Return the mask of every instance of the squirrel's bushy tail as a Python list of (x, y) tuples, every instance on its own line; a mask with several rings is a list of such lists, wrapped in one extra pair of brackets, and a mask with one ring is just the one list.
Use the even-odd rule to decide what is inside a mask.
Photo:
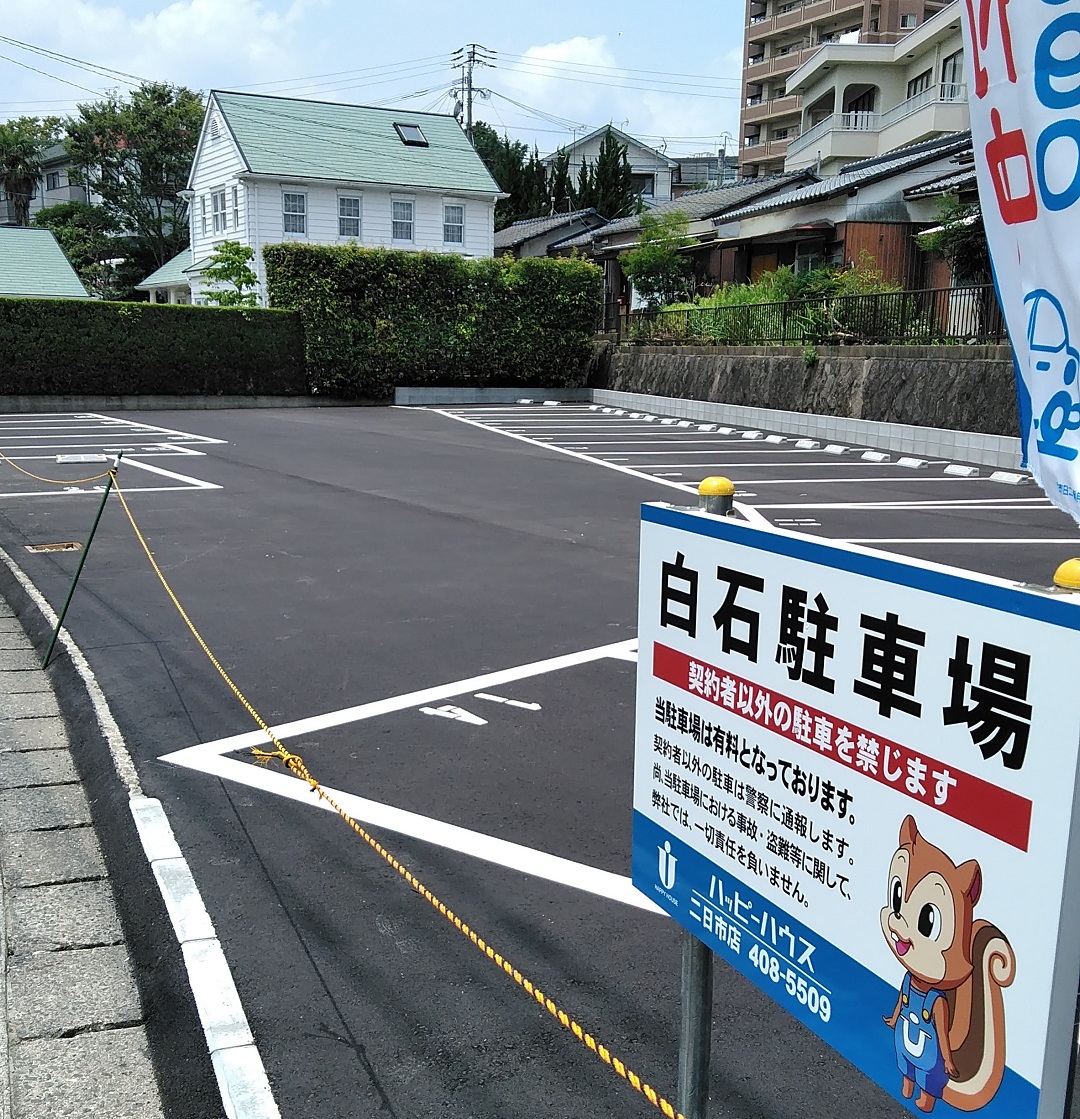
[(982, 1108), (992, 1099), (1000, 1086), (1005, 1068), (1005, 1022), (1002, 989), (1012, 984), (1016, 968), (1015, 955), (1006, 937), (990, 922), (978, 921), (973, 925), (972, 948), (973, 975), (952, 1000), (952, 1022), (949, 1034), (958, 1075), (949, 1081), (944, 1089), (943, 1100), (959, 1110), (969, 1112)]

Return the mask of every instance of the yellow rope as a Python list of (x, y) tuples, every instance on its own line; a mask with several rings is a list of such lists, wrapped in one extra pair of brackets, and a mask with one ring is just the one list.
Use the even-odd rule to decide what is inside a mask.
[(87, 478), (66, 480), (54, 479), (41, 476), (23, 468), (2, 452), (0, 452), (0, 461), (5, 462), (17, 471), (37, 481), (49, 484), (65, 486), (72, 486), (90, 483), (106, 478), (111, 470), (107, 470), (100, 474)]
[(114, 488), (135, 534), (159, 581), (189, 630), (218, 673), (274, 747), (272, 751), (253, 749), (252, 753), (261, 765), (277, 759), (297, 777), (308, 784), (311, 790), (332, 809), (423, 898), (568, 1031), (669, 1119), (686, 1119), (673, 1106), (590, 1034), (527, 978), (509, 961), (420, 882), (391, 852), (386, 849), (336, 802), (309, 771), (302, 758), (287, 749), (243, 694), (220, 663), (192, 621), (159, 567), (120, 487), (114, 483)]

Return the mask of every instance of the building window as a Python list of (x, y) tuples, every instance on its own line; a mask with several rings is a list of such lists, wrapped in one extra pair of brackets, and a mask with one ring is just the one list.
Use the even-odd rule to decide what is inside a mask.
[(350, 197), (338, 196), (338, 210), (339, 236), (345, 238), (354, 238), (359, 239), (361, 235), (361, 198), (357, 196)]
[(287, 233), (306, 235), (306, 195), (302, 193), (294, 193), (284, 192), (283, 197), (283, 231)]
[(214, 235), (224, 232), (227, 227), (226, 194), (224, 188), (211, 192), (212, 226)]
[(420, 126), (415, 124), (398, 123), (394, 122), (394, 127), (403, 143), (412, 146), (419, 146), (428, 147), (428, 142)]
[(59, 172), (51, 172), (46, 174), (46, 189), (50, 191), (60, 189), (61, 185), (61, 177)]
[(905, 14), (901, 16), (900, 25), (901, 29), (914, 29), (917, 25), (917, 18), (916, 14)]
[(961, 97), (965, 79), (964, 68), (964, 53), (962, 49), (943, 59), (941, 80), (944, 87), (942, 94), (944, 100), (954, 100)]
[(772, 133), (772, 140), (785, 140), (789, 138), (790, 133), (790, 129), (786, 127), (774, 129)]
[(199, 200), (201, 232), (204, 236), (208, 233), (207, 214), (207, 209), (206, 196), (202, 195)]
[(414, 202), (410, 200), (392, 200), (392, 240), (413, 242), (414, 230)]
[(928, 89), (929, 89), (932, 83), (932, 70), (928, 69), (911, 80), (907, 84), (907, 99), (909, 100)]
[(464, 245), (464, 237), (465, 206), (460, 204), (445, 204), (444, 209), (444, 231), (443, 239), (446, 244)]
[(239, 206), (239, 192), (237, 186), (233, 186), (231, 191), (232, 211), (232, 220), (234, 230), (239, 230), (240, 223)]

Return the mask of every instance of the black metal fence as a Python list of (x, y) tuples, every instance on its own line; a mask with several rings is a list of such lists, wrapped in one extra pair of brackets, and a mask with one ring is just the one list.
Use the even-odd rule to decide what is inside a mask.
[(660, 344), (698, 344), (752, 345), (998, 343), (1006, 340), (1004, 320), (992, 285), (955, 288), (943, 288), (714, 307), (703, 306), (634, 312), (618, 319), (619, 340)]

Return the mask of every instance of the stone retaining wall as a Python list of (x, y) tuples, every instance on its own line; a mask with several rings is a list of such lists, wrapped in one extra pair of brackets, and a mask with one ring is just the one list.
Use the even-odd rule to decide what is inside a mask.
[(617, 391), (909, 425), (1012, 436), (1019, 432), (1011, 347), (1005, 346), (933, 346), (819, 347), (816, 360), (808, 364), (809, 351), (788, 347), (689, 347), (610, 345), (605, 359), (598, 363), (591, 386)]

